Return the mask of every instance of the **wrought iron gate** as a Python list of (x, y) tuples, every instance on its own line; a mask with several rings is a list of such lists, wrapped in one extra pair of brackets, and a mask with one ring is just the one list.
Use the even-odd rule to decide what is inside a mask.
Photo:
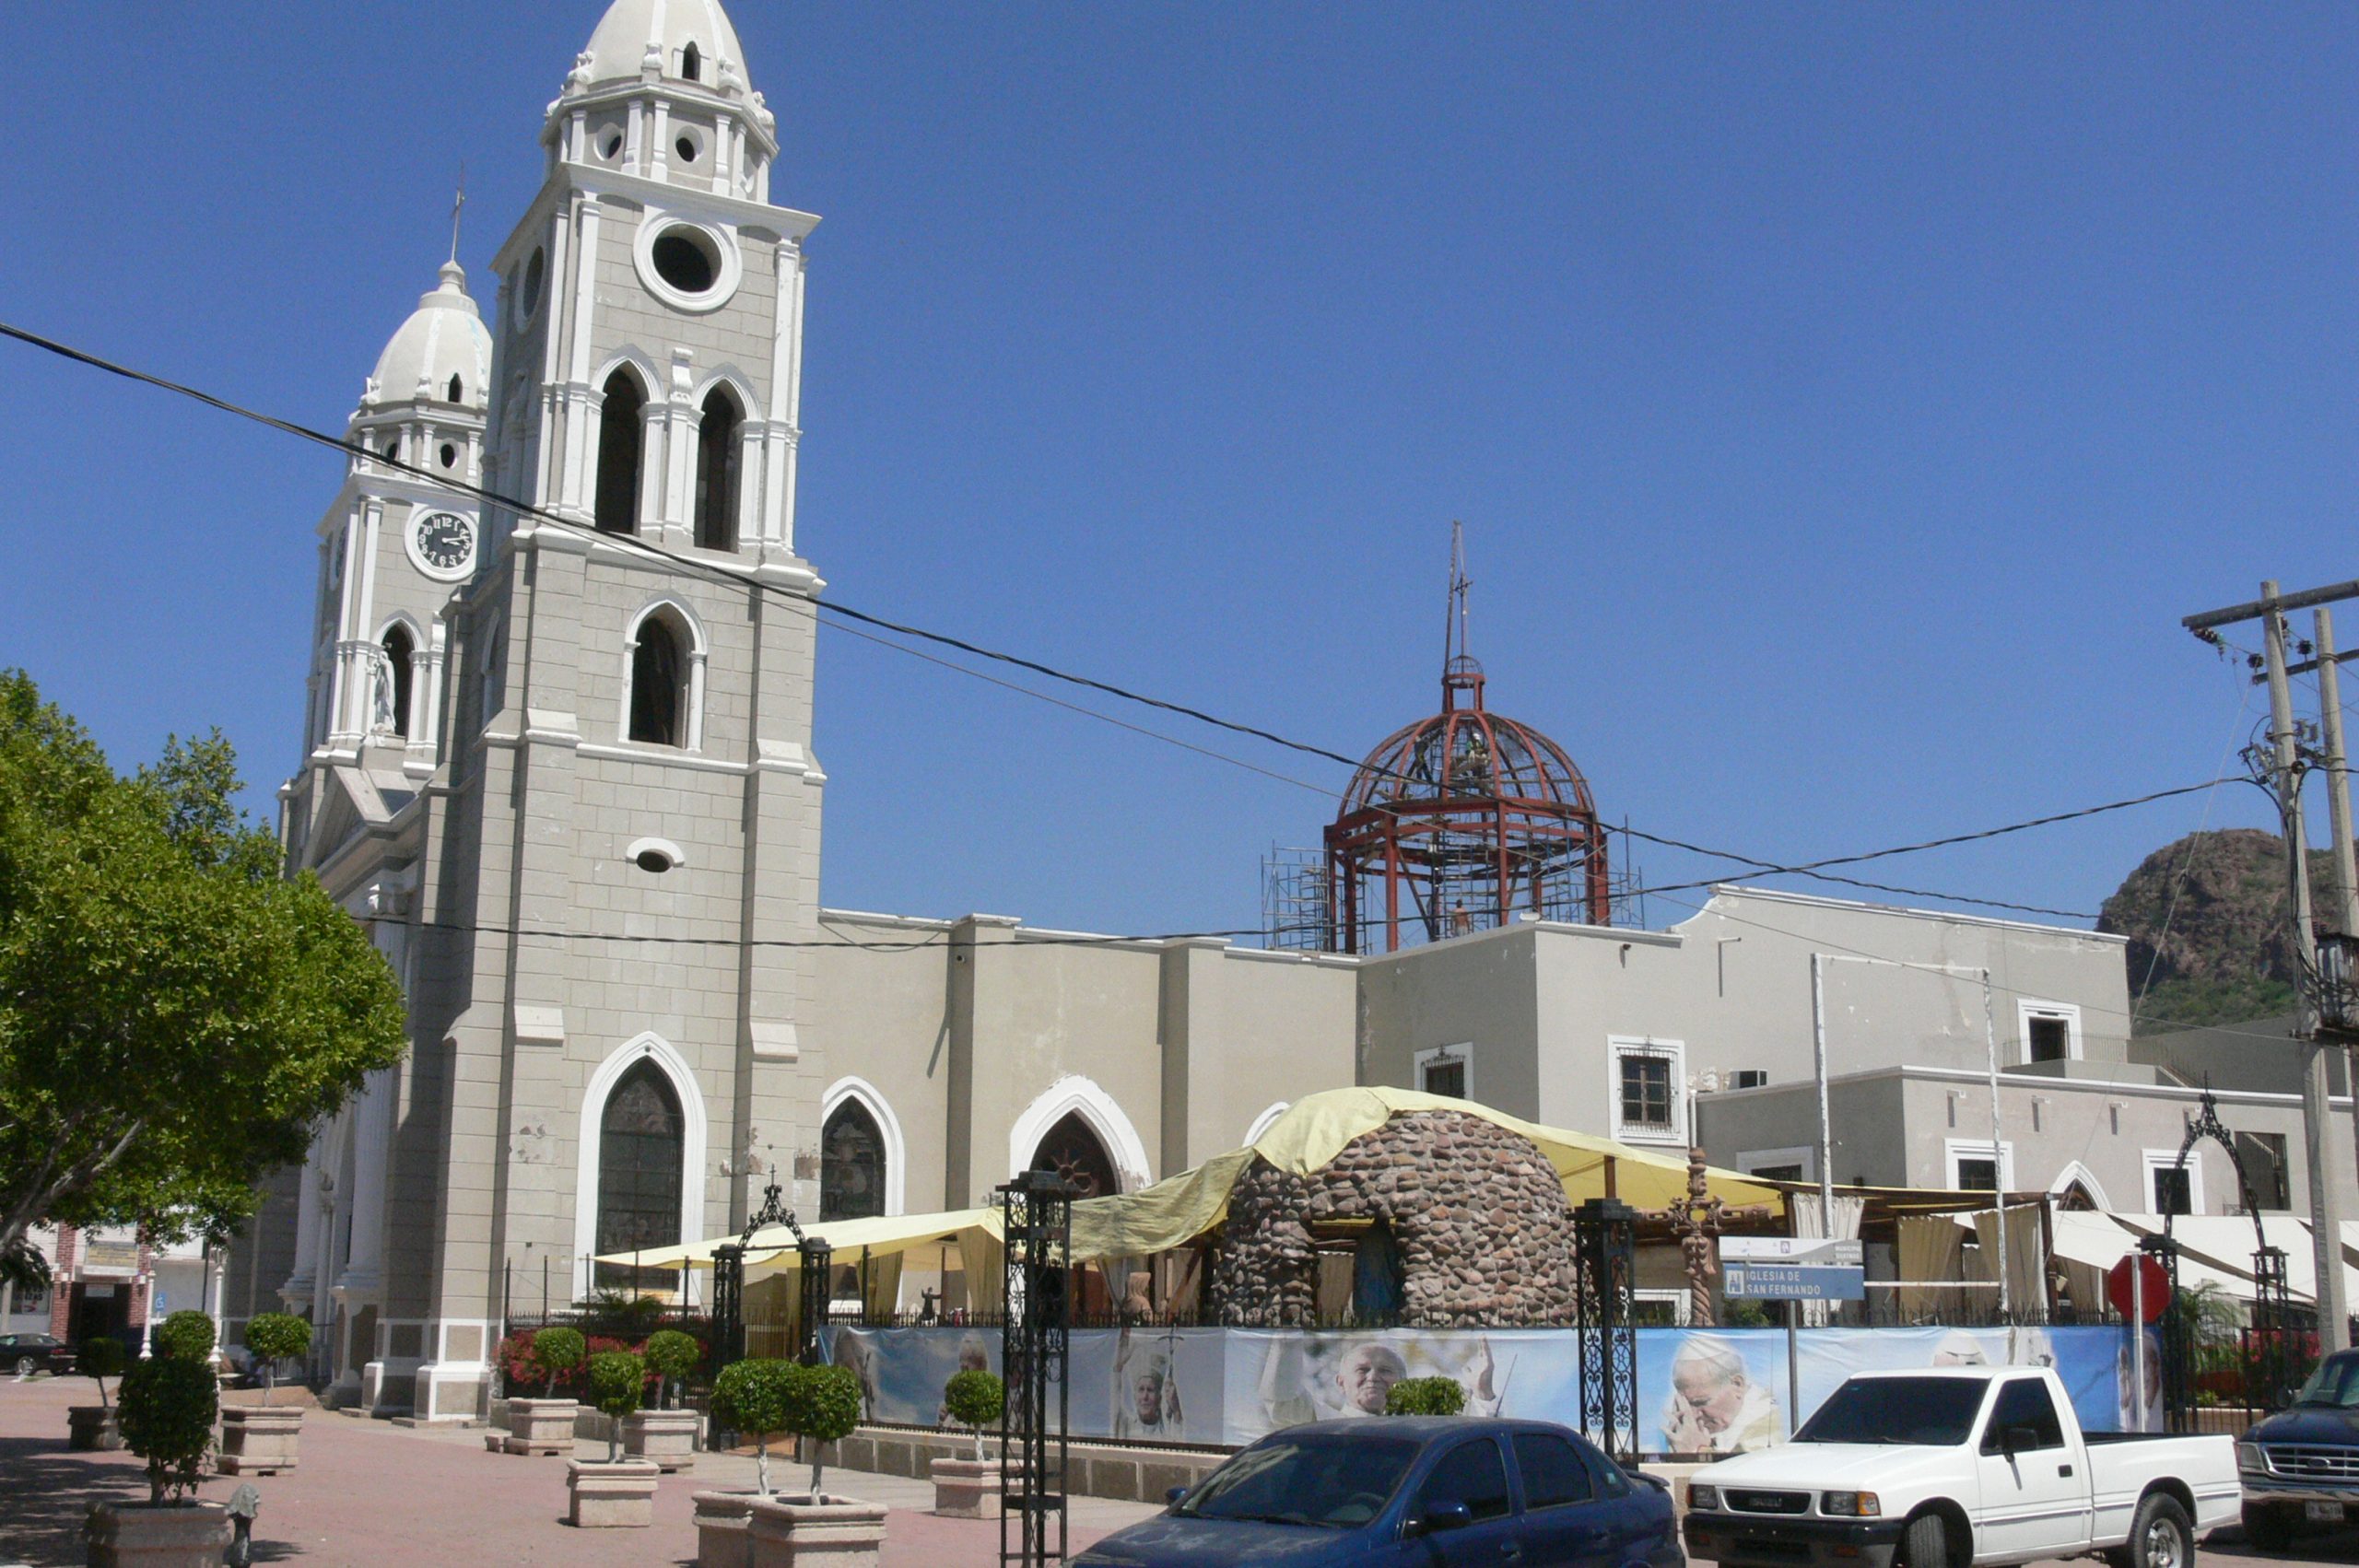
[(1616, 1199), (1600, 1198), (1584, 1201), (1573, 1215), (1577, 1280), (1577, 1331), (1579, 1337), (1581, 1428), (1591, 1442), (1617, 1461), (1635, 1462), (1638, 1454), (1635, 1301), (1635, 1248), (1637, 1211)]
[(1056, 1171), (1030, 1171), (998, 1189), (1003, 1209), (1004, 1316), (1003, 1356), (1006, 1395), (1002, 1416), (1001, 1561), (1028, 1568), (1065, 1560), (1067, 1527), (1064, 1484), (1067, 1438), (1072, 1188)]

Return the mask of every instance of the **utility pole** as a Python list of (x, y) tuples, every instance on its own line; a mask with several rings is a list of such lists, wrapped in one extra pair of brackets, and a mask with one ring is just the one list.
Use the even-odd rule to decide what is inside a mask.
[[(2328, 785), (2329, 821), (2332, 843), (2332, 883), (2329, 904), (2329, 928), (2347, 938), (2359, 933), (2359, 864), (2355, 864), (2348, 766), (2339, 689), (2339, 661), (2330, 609), (2322, 604), (2314, 611), (2314, 638), (2321, 711), (2321, 735)], [(2352, 1088), (2354, 1149), (2359, 1149), (2359, 1064), (2347, 1042), (2344, 1047), (2346, 1084)], [(2337, 943), (2330, 961), (2324, 965), (2325, 973), (2347, 987), (2353, 977), (2347, 972), (2347, 948)]]
[(2331, 1117), (2327, 1045), (2320, 1043), (2318, 977), (2301, 791), (2301, 761), (2287, 669), (2285, 611), (2359, 595), (2359, 581), (2282, 596), (2276, 580), (2265, 580), (2259, 601), (2184, 618), (2183, 624), (2200, 635), (2222, 626), (2259, 618), (2263, 624), (2265, 674), (2271, 703), (2271, 772), (2287, 854), (2293, 950), (2298, 971), (2296, 1032), (2305, 1052), (2302, 1096), (2316, 1284), (2316, 1306), (2322, 1353), (2350, 1347), (2348, 1306), (2341, 1263), (2341, 1198), (2331, 1155)]

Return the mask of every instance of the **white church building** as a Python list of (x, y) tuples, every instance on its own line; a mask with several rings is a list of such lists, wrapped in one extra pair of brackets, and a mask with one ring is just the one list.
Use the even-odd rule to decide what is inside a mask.
[[(734, 1230), (774, 1170), (804, 1219), (965, 1207), (1023, 1168), (1054, 1164), (1094, 1190), (1133, 1189), (1238, 1145), (1295, 1097), (1358, 1082), (1457, 1092), (1535, 1120), (1676, 1148), (1705, 1139), (1716, 1162), (1814, 1178), (1820, 1159), (1813, 1063), (1813, 984), (1824, 997), (1838, 1117), (1829, 1145), (1841, 1181), (2081, 1189), (2117, 1209), (2153, 1207), (2154, 1151), (2175, 1148), (2195, 1090), (2131, 1056), (2121, 942), (2086, 931), (1729, 887), (1665, 931), (1519, 918), (1380, 955), (1267, 951), (1211, 940), (1085, 940), (990, 914), (931, 919), (830, 910), (819, 899), (824, 766), (812, 749), (817, 574), (797, 525), (806, 246), (819, 219), (772, 200), (777, 124), (718, 0), (614, 0), (546, 111), (545, 183), (496, 256), (487, 313), (453, 262), (385, 346), (348, 426), (358, 456), (319, 525), (318, 609), (301, 768), (281, 792), (285, 850), (370, 928), (408, 995), (410, 1050), (321, 1130), (304, 1169), (284, 1173), (227, 1266), (227, 1325), (286, 1304), (320, 1324), (320, 1368), (349, 1398), (436, 1420), (478, 1416), (506, 1308), (582, 1297), (604, 1282), (593, 1256)], [(2293, 1193), (2303, 1179), (2292, 1094), (2229, 1090), (2222, 1114), (2276, 1151)], [(2188, 1200), (2223, 1213), (2238, 1199), (2216, 1160)], [(1985, 1069), (1993, 1047), (2009, 1071), (1994, 1141)], [(1989, 970), (1998, 1000), (1989, 1031), (1975, 972)]]

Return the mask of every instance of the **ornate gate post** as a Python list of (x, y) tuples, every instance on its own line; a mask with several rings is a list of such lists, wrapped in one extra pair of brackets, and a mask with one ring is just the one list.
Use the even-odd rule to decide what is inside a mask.
[(1031, 1171), (998, 1189), (1002, 1206), (1004, 1255), (1003, 1359), (1006, 1393), (1003, 1414), (1001, 1562), (1032, 1568), (1066, 1558), (1065, 1471), (1070, 1311), (1070, 1221), (1074, 1188), (1054, 1171)]
[(745, 1327), (743, 1317), (744, 1246), (732, 1242), (715, 1247), (713, 1258), (712, 1310), (713, 1338), (711, 1352), (714, 1373), (745, 1358)]
[(798, 1235), (799, 1304), (797, 1357), (806, 1364), (818, 1365), (824, 1359), (819, 1330), (827, 1324), (832, 1292), (832, 1246), (825, 1239)]
[[(2168, 1234), (2141, 1237), (2138, 1250), (2154, 1258), (2163, 1269), (2168, 1286), (2168, 1305), (2159, 1319), (2161, 1387), (2168, 1429), (2176, 1433), (2193, 1431), (2192, 1350), (2188, 1317), (2180, 1295), (2178, 1274), (2178, 1246)], [(2142, 1406), (2144, 1389), (2138, 1389), (2134, 1397)]]
[(1614, 1198), (1597, 1198), (1583, 1202), (1573, 1215), (1578, 1277), (1577, 1326), (1579, 1340), (1581, 1427), (1591, 1442), (1617, 1461), (1635, 1462), (1638, 1455), (1635, 1302), (1635, 1238), (1637, 1211)]

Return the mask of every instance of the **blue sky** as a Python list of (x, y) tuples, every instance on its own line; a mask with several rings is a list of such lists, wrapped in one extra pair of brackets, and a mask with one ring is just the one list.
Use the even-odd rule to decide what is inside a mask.
[[(815, 213), (800, 541), (844, 601), (1129, 684), (1356, 755), (1436, 704), (1449, 521), (1468, 523), (1474, 632), (1495, 706), (1555, 734), (1589, 773), (1609, 817), (1765, 857), (1813, 858), (1977, 827), (2210, 778), (2260, 710), (2177, 619), (2254, 591), (2352, 577), (2359, 16), (2348, 8), (776, 5), (739, 0), (734, 14), (784, 140), (773, 195)], [(443, 258), (451, 186), (464, 159), (473, 278), (537, 186), (539, 117), (599, 11), (596, 5), (81, 6), (69, 49), (42, 7), (0, 18), (14, 59), (50, 61), (11, 88), (0, 315), (304, 422), (339, 428), (376, 354)], [(175, 731), (219, 724), (240, 746), (260, 807), (296, 762), (315, 523), (339, 477), (334, 458), (255, 427), (0, 345), (0, 663), (23, 663), (128, 766)], [(822, 638), (818, 751), (829, 773), (824, 895), (838, 905), (1138, 932), (1251, 925), (1263, 849), (1316, 841), (1323, 799), (831, 632)], [(1884, 880), (2089, 910), (2146, 851), (2196, 825), (2261, 822), (2259, 793), (2237, 787), (2062, 829), (1883, 864)], [(1211, 732), (1179, 733), (1331, 790), (1343, 769)], [(1648, 850), (1649, 881), (1701, 874), (1704, 861)]]

